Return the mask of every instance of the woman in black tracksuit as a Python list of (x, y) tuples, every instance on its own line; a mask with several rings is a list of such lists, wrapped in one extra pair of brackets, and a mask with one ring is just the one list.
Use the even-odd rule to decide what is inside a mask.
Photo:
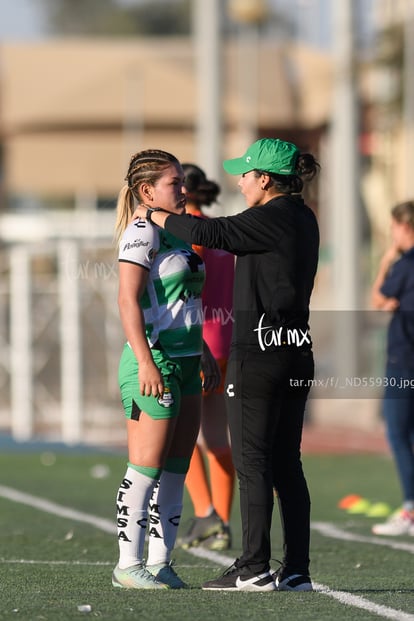
[[(231, 353), (226, 379), (226, 394), (233, 458), (239, 480), (243, 543), (243, 554), (221, 577), (203, 584), (203, 589), (261, 591), (278, 590), (313, 590), (309, 572), (310, 498), (301, 463), (300, 450), (305, 404), (314, 374), (312, 347), (308, 326), (309, 304), (318, 262), (319, 233), (315, 215), (300, 196), (304, 181), (313, 178), (320, 167), (311, 154), (301, 154), (295, 145), (281, 140), (265, 138), (254, 143), (241, 158), (225, 161), (223, 167), (231, 174), (242, 174), (239, 186), (249, 208), (236, 216), (200, 219), (189, 216), (174, 216), (140, 206), (137, 213), (188, 242), (213, 248), (220, 248), (237, 255), (234, 289), (234, 321)], [(269, 572), (271, 555), (270, 534), (275, 489), (277, 494), (284, 535), (284, 554), (282, 567), (273, 575)]]

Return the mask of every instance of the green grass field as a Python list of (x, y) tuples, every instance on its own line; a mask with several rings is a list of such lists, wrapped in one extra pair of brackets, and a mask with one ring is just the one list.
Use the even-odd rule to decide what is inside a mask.
[[(115, 533), (115, 494), (125, 469), (125, 455), (101, 451), (62, 451), (49, 449), (32, 452), (5, 448), (0, 456), (0, 619), (64, 621), (75, 619), (94, 618), (111, 621), (172, 621), (306, 620), (319, 621), (337, 619), (361, 620), (382, 618), (414, 621), (414, 538), (405, 537), (381, 539), (371, 535), (370, 528), (374, 520), (361, 515), (351, 516), (337, 506), (339, 500), (352, 492), (374, 501), (385, 501), (396, 509), (401, 499), (392, 461), (387, 456), (304, 456), (304, 463), (312, 498), (312, 527), (311, 574), (317, 589), (314, 593), (234, 593), (201, 591), (200, 584), (220, 573), (240, 554), (240, 526), (237, 497), (234, 506), (232, 525), (234, 549), (219, 555), (198, 555), (178, 549), (174, 554), (176, 570), (192, 588), (183, 591), (143, 592), (114, 589), (111, 585), (111, 571), (117, 559), (117, 543)], [(281, 559), (280, 530), (277, 511), (275, 515), (273, 558)], [(181, 528), (185, 529), (186, 521), (191, 515), (191, 506), (186, 494)], [(77, 610), (81, 605), (90, 605), (90, 613)]]

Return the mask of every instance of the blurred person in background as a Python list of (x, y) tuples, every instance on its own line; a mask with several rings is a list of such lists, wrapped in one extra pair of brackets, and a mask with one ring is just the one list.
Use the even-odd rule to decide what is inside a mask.
[[(206, 279), (202, 294), (203, 310), (203, 337), (219, 366), (221, 373), (221, 384), (214, 392), (203, 389), (201, 424), (200, 433), (194, 450), (186, 480), (186, 485), (192, 501), (195, 514), (187, 533), (176, 542), (184, 548), (201, 545), (213, 550), (227, 550), (231, 545), (231, 535), (229, 523), (234, 493), (235, 472), (232, 460), (224, 395), (224, 383), (230, 347), (232, 328), (232, 307), (234, 272), (234, 256), (222, 250), (214, 250), (193, 245), (194, 250), (201, 256), (205, 265)], [(194, 164), (184, 162), (183, 167), (185, 178), (186, 212), (198, 217), (206, 217), (201, 207), (208, 207), (217, 200), (221, 187), (214, 181), (207, 178), (205, 172)], [(206, 468), (207, 459), (209, 475)]]
[[(170, 556), (174, 547), (181, 514), (185, 478), (200, 426), (201, 398), (200, 361), (202, 357), (205, 390), (214, 390), (221, 379), (216, 362), (202, 341), (202, 309), (201, 294), (205, 277), (203, 261), (189, 245), (150, 223), (154, 208), (161, 208), (169, 213), (185, 214), (184, 174), (181, 165), (173, 155), (161, 150), (146, 150), (135, 154), (131, 159), (126, 179), (127, 183), (120, 191), (117, 207), (116, 233), (119, 244), (119, 312), (127, 342), (124, 347), (119, 366), (119, 384), (126, 417), (129, 465), (117, 493), (117, 519), (119, 550), (119, 561), (113, 572), (112, 583), (115, 587), (139, 589), (185, 588), (185, 584), (172, 568)], [(133, 216), (137, 201), (146, 205), (144, 217)], [(145, 534), (148, 534), (148, 557), (144, 563)]]
[(388, 329), (387, 346), (387, 356), (385, 378), (386, 382), (383, 401), (383, 412), (388, 440), (395, 462), (403, 494), (403, 506), (384, 523), (374, 525), (371, 530), (378, 535), (396, 536), (408, 534), (414, 536), (414, 302), (414, 200), (396, 205), (391, 211), (391, 226), (392, 244), (382, 257), (377, 275), (372, 288), (372, 301), (374, 308), (391, 312), (392, 316)]
[[(312, 154), (300, 152), (296, 145), (279, 139), (263, 138), (250, 146), (242, 157), (224, 161), (223, 165), (228, 174), (241, 175), (239, 186), (249, 208), (239, 214), (227, 217), (199, 218), (189, 215), (178, 217), (161, 210), (153, 214), (153, 221), (186, 242), (213, 248), (220, 248), (237, 255), (233, 300), (234, 316), (231, 350), (227, 371), (225, 391), (233, 459), (239, 481), (242, 530), (242, 556), (221, 576), (202, 585), (205, 590), (248, 591), (270, 591), (274, 590), (309, 591), (313, 589), (309, 572), (310, 516), (310, 497), (302, 466), (300, 449), (305, 407), (314, 371), (312, 347), (309, 331), (309, 304), (318, 262), (319, 232), (316, 217), (301, 196), (303, 185), (318, 173), (319, 165)], [(271, 549), (271, 527), (274, 499), (276, 489), (283, 531), (283, 560), (280, 568), (273, 574), (270, 569)], [(139, 206), (136, 213), (145, 215), (145, 207)]]

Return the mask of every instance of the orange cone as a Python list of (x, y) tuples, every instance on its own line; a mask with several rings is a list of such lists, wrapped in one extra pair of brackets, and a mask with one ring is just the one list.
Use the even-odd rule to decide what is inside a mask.
[(359, 495), (355, 494), (351, 494), (346, 496), (339, 501), (337, 506), (342, 509), (348, 509), (354, 504), (361, 500), (363, 498)]

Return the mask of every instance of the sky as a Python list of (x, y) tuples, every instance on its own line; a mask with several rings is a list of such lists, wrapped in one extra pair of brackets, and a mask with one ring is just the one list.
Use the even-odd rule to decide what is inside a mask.
[[(332, 3), (339, 0), (267, 0), (278, 10), (283, 10), (290, 14), (295, 21), (295, 28), (296, 36), (306, 43), (327, 49), (332, 45), (330, 26)], [(42, 11), (43, 3), (39, 0), (0, 0), (0, 41), (19, 40), (31, 40), (45, 37), (45, 29), (42, 19)], [(366, 17), (370, 15), (370, 8), (374, 0), (356, 0), (361, 14), (359, 25), (369, 33), (369, 23)], [(118, 0), (127, 4), (137, 0)]]
[(41, 37), (43, 34), (43, 28), (39, 0), (0, 0), (0, 39), (3, 41), (11, 40), (32, 39)]

